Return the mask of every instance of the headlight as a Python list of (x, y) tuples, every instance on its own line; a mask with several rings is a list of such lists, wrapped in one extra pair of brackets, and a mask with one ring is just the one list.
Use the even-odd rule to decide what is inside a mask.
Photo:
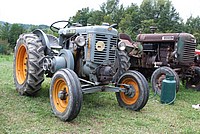
[(78, 46), (82, 46), (81, 47), (85, 45), (85, 38), (82, 36), (78, 36), (75, 38), (75, 42)]
[(119, 51), (120, 50), (122, 51), (125, 50), (126, 46), (126, 43), (122, 41), (121, 40), (118, 44)]

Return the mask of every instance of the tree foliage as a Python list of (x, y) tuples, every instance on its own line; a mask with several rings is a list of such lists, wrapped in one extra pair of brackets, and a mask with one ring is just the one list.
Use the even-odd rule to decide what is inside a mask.
[(17, 39), (18, 39), (20, 34), (25, 33), (31, 32), (35, 30), (36, 29), (41, 29), (48, 34), (54, 34), (48, 27), (48, 30), (46, 25), (40, 25), (38, 26), (29, 24), (25, 25), (27, 24), (10, 24), (6, 22), (1, 24), (0, 25), (0, 53), (2, 53), (7, 54), (11, 52), (9, 51), (13, 51), (16, 44)]
[(140, 11), (141, 17), (142, 22), (149, 22), (142, 24), (142, 25), (144, 29), (144, 32), (149, 32), (145, 29), (153, 25), (158, 27), (157, 32), (182, 32), (182, 20), (179, 15), (179, 14), (173, 6), (170, 0), (143, 0), (143, 2), (140, 7)]
[(100, 25), (104, 20), (104, 13), (102, 11), (96, 10), (95, 11), (91, 11), (89, 16), (88, 21), (87, 19), (88, 24), (95, 25)]
[(102, 5), (100, 7), (101, 11), (106, 15), (110, 15), (116, 10), (117, 10), (119, 2), (119, 0), (107, 0), (107, 2), (102, 3)]
[[(195, 18), (191, 16), (187, 19), (185, 26), (185, 31), (186, 31), (193, 34), (196, 38), (197, 42), (197, 44), (199, 44), (200, 45), (200, 17), (198, 16)], [(200, 46), (198, 47), (200, 48)]]
[(86, 26), (88, 22), (88, 20), (90, 17), (89, 7), (85, 8), (82, 8), (80, 11), (79, 9), (75, 16), (71, 17), (70, 20), (71, 21), (75, 23), (79, 23), (83, 25), (84, 26)]
[(134, 36), (134, 35), (138, 34), (138, 33), (141, 29), (140, 16), (139, 11), (139, 7), (135, 4), (131, 4), (131, 5), (127, 7), (124, 11), (124, 17), (120, 19), (122, 20), (120, 21), (119, 26), (120, 32), (126, 33), (132, 36), (133, 38)]
[(86, 25), (86, 22), (91, 24), (94, 25), (99, 25), (103, 23), (104, 22), (111, 24), (115, 23), (118, 24), (118, 28), (119, 32), (121, 32), (129, 34), (132, 38), (134, 40), (138, 33), (149, 33), (151, 32), (150, 27), (153, 26), (157, 27), (156, 33), (165, 33), (169, 32), (173, 33), (182, 32), (187, 32), (193, 34), (197, 39), (198, 44), (200, 41), (200, 20), (199, 16), (195, 18), (191, 16), (192, 17), (188, 18), (186, 22), (184, 23), (183, 19), (181, 18), (170, 0), (143, 0), (141, 5), (139, 7), (138, 5), (133, 3), (127, 7), (124, 7), (123, 4), (119, 6), (119, 0), (108, 0), (105, 2), (101, 4), (103, 5), (100, 5), (100, 10), (89, 10), (89, 8), (82, 8), (84, 9), (78, 11), (75, 16), (72, 17), (73, 22), (78, 22), (83, 24)]
[(9, 38), (10, 24), (6, 22), (7, 23), (5, 23), (1, 26), (0, 33), (0, 38), (3, 40), (8, 40)]
[(139, 32), (146, 33), (152, 32), (150, 30), (150, 26), (154, 26), (158, 27), (156, 32), (163, 32), (161, 33), (170, 32), (182, 32), (185, 30), (183, 21), (179, 14), (176, 10), (172, 4), (170, 0), (143, 0), (142, 4), (139, 7), (138, 5), (133, 3), (127, 7), (124, 7), (123, 4), (119, 6), (119, 0), (107, 0), (107, 1), (101, 4), (100, 6), (100, 10), (89, 10), (89, 8), (88, 7), (78, 11), (75, 16), (74, 16), (70, 19), (74, 22), (78, 22), (84, 25), (88, 23), (94, 25), (99, 25), (103, 23), (104, 22), (111, 24), (115, 23), (118, 24), (118, 30), (125, 33), (129, 34), (134, 39)]
[(14, 47), (16, 44), (17, 39), (18, 39), (20, 34), (21, 34), (25, 31), (21, 25), (17, 24), (12, 24), (12, 25), (9, 32), (9, 38), (8, 42), (10, 43), (10, 47), (13, 48), (14, 48)]
[(20, 24), (12, 24), (12, 25), (6, 22), (7, 23), (4, 23), (1, 27), (0, 32), (0, 36), (1, 40), (5, 40), (9, 43), (9, 47), (10, 49), (14, 49), (14, 47), (19, 36), (21, 34), (26, 31), (25, 30)]

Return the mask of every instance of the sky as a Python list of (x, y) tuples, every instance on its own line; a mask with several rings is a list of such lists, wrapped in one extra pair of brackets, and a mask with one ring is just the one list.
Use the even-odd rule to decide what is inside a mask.
[[(0, 21), (5, 21), (11, 23), (15, 23), (32, 24), (39, 25), (41, 24), (50, 25), (54, 22), (60, 20), (68, 20), (70, 16), (71, 17), (75, 15), (77, 11), (83, 8), (88, 7), (95, 10), (99, 10), (99, 8), (102, 3), (108, 1), (106, 0), (56, 0), (58, 1), (52, 0), (0, 0), (1, 5), (0, 6)], [(184, 19), (184, 21), (192, 15), (193, 17), (200, 16), (200, 0), (171, 0), (173, 5), (178, 13), (180, 14), (180, 17)], [(120, 0), (120, 4), (122, 4), (126, 7), (132, 3), (136, 3), (138, 5), (142, 4), (142, 0)]]

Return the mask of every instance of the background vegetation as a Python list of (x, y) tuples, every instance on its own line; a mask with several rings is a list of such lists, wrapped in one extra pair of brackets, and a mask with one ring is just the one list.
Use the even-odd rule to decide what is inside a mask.
[(57, 118), (56, 118), (51, 109), (49, 97), (49, 92), (50, 80), (46, 78), (42, 85), (42, 89), (38, 92), (37, 96), (33, 97), (21, 96), (16, 92), (13, 80), (13, 57), (11, 56), (0, 55), (0, 84), (1, 82), (0, 91), (0, 134), (11, 134), (9, 133), (20, 134), (24, 133), (27, 134), (67, 134), (71, 133), (76, 134), (95, 134), (99, 133), (108, 134), (136, 134), (155, 133), (162, 134), (167, 133), (196, 134), (200, 133), (199, 125), (200, 119), (200, 110), (194, 110), (191, 105), (199, 103), (200, 92), (186, 89), (182, 86), (177, 94), (177, 97), (173, 105), (169, 105), (161, 104), (159, 96), (155, 96), (151, 90), (149, 100), (144, 108), (139, 112), (127, 110), (119, 107), (114, 93), (104, 92), (84, 95), (82, 108), (77, 118), (73, 121), (69, 123), (67, 122), (63, 122)]
[[(160, 32), (164, 33), (169, 32), (185, 32), (193, 34), (197, 40), (197, 44), (200, 44), (200, 16), (194, 17), (191, 15), (185, 22), (181, 17), (172, 4), (170, 0), (143, 0), (142, 4), (138, 6), (138, 5), (133, 3), (127, 7), (124, 7), (123, 4), (119, 6), (119, 0), (107, 0), (106, 2), (102, 3), (99, 10), (89, 9), (89, 7), (83, 8), (77, 11), (75, 15), (69, 18), (69, 21), (76, 23), (80, 23), (83, 25), (89, 25), (87, 24), (96, 25), (100, 25), (104, 22), (111, 24), (115, 23), (118, 24), (118, 28), (119, 32), (123, 32), (129, 34), (134, 41), (136, 36), (139, 33), (151, 33), (149, 26), (155, 26), (158, 28), (156, 32)], [(20, 34), (26, 32), (30, 32), (35, 29), (39, 28), (43, 30), (47, 33), (53, 34), (52, 33), (47, 25), (39, 25), (39, 26), (28, 24), (10, 24), (6, 22), (0, 22), (0, 53), (2, 53), (2, 48), (3, 46), (3, 53), (8, 53), (12, 51), (15, 45), (17, 39)], [(200, 45), (196, 48), (200, 49)], [(6, 49), (9, 52), (4, 52)], [(3, 40), (3, 44), (1, 40)], [(10, 48), (10, 50), (7, 49)]]

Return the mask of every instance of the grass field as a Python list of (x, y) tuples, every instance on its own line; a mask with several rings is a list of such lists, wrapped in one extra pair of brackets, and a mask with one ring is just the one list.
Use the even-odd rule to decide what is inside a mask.
[(151, 90), (149, 101), (146, 106), (139, 112), (127, 110), (119, 107), (114, 93), (97, 93), (85, 95), (84, 96), (82, 108), (80, 113), (76, 119), (70, 123), (61, 121), (55, 117), (51, 110), (49, 98), (49, 91), (50, 79), (46, 79), (42, 85), (42, 89), (37, 96), (33, 97), (19, 96), (15, 89), (13, 81), (13, 70), (12, 68), (13, 56), (4, 56), (0, 55), (0, 133), (22, 133), (31, 134), (40, 133), (57, 134), (72, 133), (76, 134), (83, 133), (94, 134), (98, 133), (109, 134), (111, 133), (116, 134), (120, 133), (128, 134), (139, 133), (143, 134), (148, 133), (191, 133), (189, 134), (200, 133), (200, 110), (196, 110), (192, 108), (192, 104), (200, 103), (200, 92), (184, 89), (183, 85), (177, 95), (176, 102), (172, 105), (161, 104), (158, 95), (155, 98)]

